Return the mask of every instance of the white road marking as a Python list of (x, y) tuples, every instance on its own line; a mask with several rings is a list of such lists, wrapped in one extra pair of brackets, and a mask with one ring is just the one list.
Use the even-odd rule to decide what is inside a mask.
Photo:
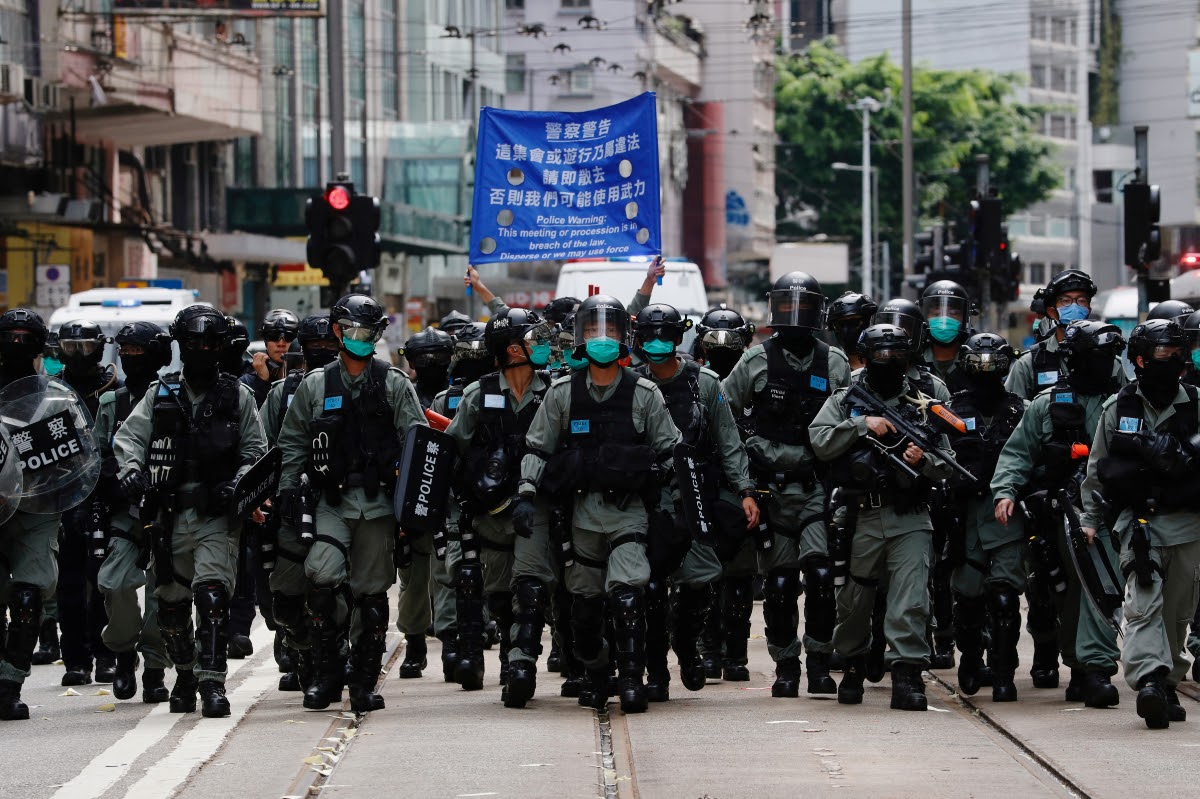
[[(193, 714), (171, 714), (165, 702), (158, 705), (133, 728), (90, 762), (76, 777), (61, 786), (51, 799), (94, 799), (104, 794), (127, 774), (137, 759), (166, 736), (179, 721)], [(251, 636), (256, 652), (269, 647), (274, 635), (260, 624)], [(250, 660), (230, 661), (228, 674), (231, 678)], [(240, 689), (231, 696), (233, 702), (242, 702)], [(273, 657), (267, 662), (275, 669)], [(214, 720), (204, 719), (206, 724)], [(168, 680), (172, 673), (168, 669)]]

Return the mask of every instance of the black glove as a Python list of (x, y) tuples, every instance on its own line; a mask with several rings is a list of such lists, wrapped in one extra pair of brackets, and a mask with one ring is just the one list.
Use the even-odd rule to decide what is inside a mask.
[(521, 497), (514, 503), (512, 514), (514, 532), (524, 538), (532, 537), (535, 518), (535, 510), (534, 503), (531, 498)]
[(212, 489), (212, 497), (215, 505), (214, 512), (222, 514), (226, 514), (233, 511), (233, 500), (236, 482), (231, 480), (227, 480), (216, 484)]
[(300, 510), (298, 491), (294, 489), (285, 489), (280, 491), (278, 495), (272, 502), (273, 512), (277, 513), (280, 520), (294, 526), (298, 525)]
[(135, 470), (128, 473), (125, 477), (120, 480), (120, 487), (125, 496), (132, 505), (138, 505), (141, 501), (143, 495), (148, 487), (148, 482), (145, 475), (141, 471)]

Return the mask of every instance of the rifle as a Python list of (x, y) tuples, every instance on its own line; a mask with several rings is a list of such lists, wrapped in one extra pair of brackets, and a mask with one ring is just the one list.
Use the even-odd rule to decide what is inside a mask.
[(142, 522), (145, 535), (152, 552), (155, 564), (156, 586), (161, 587), (174, 583), (176, 578), (173, 561), (173, 536), (175, 520), (175, 494), (162, 484), (152, 485), (144, 491), (138, 510), (138, 517)]
[(833, 563), (833, 582), (836, 588), (844, 586), (849, 575), (849, 562), (851, 551), (852, 538), (857, 524), (858, 504), (854, 500), (845, 505), (845, 517), (841, 525), (835, 523), (835, 513), (840, 504), (842, 489), (838, 487), (833, 489), (829, 499), (829, 516), (827, 525), (830, 555)]
[(933, 488), (930, 498), (930, 517), (936, 536), (940, 541), (939, 551), (934, 554), (956, 568), (966, 562), (965, 517), (964, 508), (958, 503), (958, 494), (950, 489), (944, 481)]
[(551, 542), (557, 545), (557, 553), (560, 566), (565, 569), (575, 564), (575, 554), (572, 539), (570, 513), (565, 505), (555, 504), (551, 509), (549, 531)]
[[(915, 480), (921, 476), (898, 455), (911, 443), (927, 453), (933, 453), (954, 469), (967, 485), (974, 485), (977, 481), (976, 477), (955, 460), (952, 452), (942, 449), (936, 442), (937, 432), (928, 421), (909, 419), (897, 409), (889, 406), (865, 388), (861, 382), (855, 382), (848, 391), (847, 400), (856, 405), (865, 407), (870, 415), (879, 416), (887, 420), (893, 427), (901, 440), (890, 446), (869, 433), (866, 439), (874, 446), (895, 466)], [(966, 433), (966, 423), (937, 400), (925, 399), (913, 408), (913, 412), (931, 413), (948, 428), (959, 433)]]
[[(1029, 501), (1035, 499), (1040, 503), (1046, 503), (1046, 492), (1036, 492), (1018, 504), (1026, 520), (1029, 533), (1030, 554), (1034, 573), (1041, 576), (1043, 583), (1051, 589), (1054, 594), (1063, 594), (1067, 589), (1067, 582), (1056, 544), (1051, 538), (1039, 531), (1042, 526), (1039, 514), (1030, 508)], [(1044, 504), (1041, 506), (1043, 518), (1048, 514)]]

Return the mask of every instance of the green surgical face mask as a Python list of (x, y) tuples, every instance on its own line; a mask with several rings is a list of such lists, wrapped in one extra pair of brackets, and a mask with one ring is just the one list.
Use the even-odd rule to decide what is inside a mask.
[(369, 357), (374, 353), (375, 347), (375, 343), (370, 341), (359, 341), (343, 338), (342, 345), (350, 355), (360, 359), (364, 359)]
[(549, 343), (538, 343), (529, 346), (529, 359), (532, 364), (539, 368), (545, 367), (549, 362), (551, 351), (551, 347)]
[(586, 358), (580, 359), (576, 359), (570, 351), (566, 351), (564, 354), (564, 360), (567, 366), (574, 371), (579, 371), (587, 367), (589, 363)]
[(43, 356), (42, 365), (44, 372), (48, 375), (54, 376), (62, 373), (64, 366), (61, 360), (55, 358)]
[(585, 347), (585, 352), (591, 362), (601, 366), (608, 366), (617, 361), (620, 356), (620, 341), (605, 336), (587, 340)]
[(1200, 349), (1191, 351), (1191, 361), (1196, 370), (1200, 370)]
[(948, 317), (940, 316), (931, 318), (928, 322), (931, 336), (936, 341), (942, 344), (950, 344), (959, 334), (963, 325), (959, 320)]
[(654, 339), (643, 344), (642, 349), (648, 360), (654, 363), (662, 363), (673, 357), (676, 347), (674, 342), (658, 339)]

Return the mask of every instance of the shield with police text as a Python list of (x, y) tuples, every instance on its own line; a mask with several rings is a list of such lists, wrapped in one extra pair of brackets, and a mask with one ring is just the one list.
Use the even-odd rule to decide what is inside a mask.
[(700, 543), (711, 546), (716, 545), (716, 534), (715, 517), (705, 490), (705, 479), (704, 464), (694, 446), (681, 443), (675, 446), (673, 457), (682, 506), (681, 510), (686, 524), (694, 539)]
[(101, 456), (92, 439), (92, 418), (81, 398), (67, 383), (54, 377), (35, 375), (17, 379), (0, 391), (0, 423), (6, 430), (20, 466), (22, 478), (20, 510), (37, 514), (55, 514), (64, 512), (82, 503), (94, 491), (101, 469)]
[(450, 435), (426, 426), (412, 426), (406, 433), (402, 455), (397, 467), (397, 480), (394, 501), (395, 516), (402, 530), (410, 536), (430, 534), (443, 528), (448, 510), (452, 475), (456, 458), (456, 443)]
[(18, 508), (21, 497), (22, 475), (20, 464), (10, 438), (6, 430), (0, 425), (0, 525), (11, 518)]
[[(1124, 591), (1124, 583), (1103, 547), (1098, 543), (1088, 543), (1074, 507), (1064, 499), (1062, 505), (1066, 511), (1063, 516), (1067, 548), (1082, 589), (1081, 593), (1100, 619), (1118, 635), (1122, 632)], [(1098, 534), (1107, 534), (1107, 530), (1101, 530)]]
[(282, 463), (282, 454), (278, 447), (273, 447), (239, 478), (234, 488), (233, 509), (238, 518), (246, 519), (267, 500), (275, 496), (278, 492)]

